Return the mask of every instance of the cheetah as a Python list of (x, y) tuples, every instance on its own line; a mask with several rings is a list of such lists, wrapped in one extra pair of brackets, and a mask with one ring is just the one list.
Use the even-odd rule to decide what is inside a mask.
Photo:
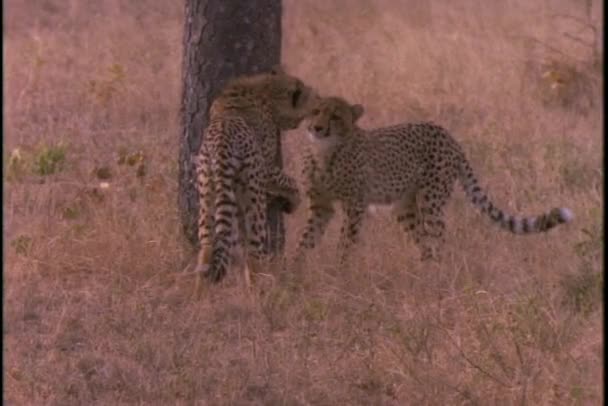
[(346, 263), (348, 249), (357, 241), (364, 214), (372, 205), (389, 205), (393, 215), (407, 233), (412, 236), (421, 253), (421, 260), (438, 259), (439, 248), (444, 241), (445, 224), (443, 217), (443, 209), (450, 196), (455, 180), (459, 180), (466, 195), (474, 205), (502, 228), (516, 234), (525, 234), (545, 232), (558, 225), (573, 220), (573, 214), (568, 208), (557, 208), (538, 216), (521, 218), (511, 215), (496, 207), (480, 187), (473, 171), (459, 143), (442, 127), (429, 122), (400, 124), (369, 130), (359, 128), (356, 123), (364, 113), (364, 108), (359, 104), (352, 105), (339, 97), (321, 98), (305, 122), (313, 146), (305, 153), (303, 169), (304, 187), (309, 203), (309, 215), (296, 250), (295, 265), (301, 260), (305, 250), (314, 248), (334, 214), (334, 202), (339, 201), (345, 214), (339, 245), (341, 267)]
[[(277, 164), (281, 135), (283, 131), (296, 128), (310, 111), (316, 99), (316, 92), (297, 78), (289, 75), (280, 67), (276, 67), (269, 72), (240, 77), (229, 81), (211, 105), (209, 124), (205, 130), (200, 148), (193, 160), (196, 172), (196, 184), (200, 204), (198, 230), (200, 248), (197, 259), (196, 272), (202, 276), (197, 279), (197, 290), (200, 290), (201, 277), (205, 277), (216, 283), (223, 279), (231, 262), (235, 247), (246, 250), (245, 279), (248, 287), (250, 283), (250, 273), (255, 272), (261, 260), (267, 256), (266, 247), (267, 232), (266, 225), (267, 194), (277, 196), (287, 202), (285, 212), (292, 212), (298, 206), (300, 198), (297, 184), (294, 179), (283, 173)], [(239, 234), (246, 247), (239, 247)]]

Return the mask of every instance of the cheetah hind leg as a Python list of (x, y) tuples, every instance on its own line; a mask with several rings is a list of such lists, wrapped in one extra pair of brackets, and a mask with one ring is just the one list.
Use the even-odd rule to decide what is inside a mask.
[[(393, 214), (407, 236), (415, 241), (418, 248), (420, 248), (420, 239), (418, 235), (420, 233), (418, 229), (420, 221), (420, 217), (418, 213), (418, 209), (416, 203), (416, 192), (409, 192), (397, 203), (396, 203), (393, 209)], [(428, 254), (427, 252), (424, 256), (426, 258)]]
[(249, 234), (246, 225), (247, 221), (240, 208), (238, 219), (238, 231), (239, 235), (235, 236), (234, 241), (239, 241), (234, 248), (234, 257), (233, 262), (235, 267), (241, 269), (244, 279), (245, 287), (248, 293), (251, 293), (253, 288), (252, 279), (252, 273), (256, 272), (257, 270), (256, 264), (252, 260), (248, 254), (248, 250), (246, 250), (247, 240)]
[(198, 255), (197, 260), (195, 271), (195, 280), (194, 291), (192, 296), (194, 300), (198, 301), (202, 296), (204, 289), (205, 282), (204, 280), (204, 276), (207, 272), (209, 268), (210, 263), (212, 254), (212, 245), (205, 245), (201, 247)]
[[(201, 249), (198, 255), (197, 264), (195, 270), (196, 277), (193, 298), (196, 300), (200, 300), (205, 290), (206, 283), (205, 278), (210, 266), (212, 251), (212, 246), (208, 245)], [(231, 249), (231, 255), (230, 268), (245, 268), (244, 260), (243, 259), (244, 255), (241, 246), (236, 246)], [(248, 273), (245, 276), (248, 288), (250, 284), (250, 279)], [(246, 269), (244, 271), (246, 274)]]
[(253, 284), (252, 277), (261, 273), (268, 261), (267, 246), (267, 226), (266, 215), (267, 195), (257, 179), (253, 176), (249, 176), (247, 185), (243, 187), (242, 200), (246, 202), (239, 220), (239, 231), (241, 234), (241, 238), (243, 250), (244, 263), (242, 267), (244, 275), (245, 285), (248, 291), (252, 292)]
[(296, 274), (301, 272), (304, 264), (307, 251), (314, 249), (323, 236), (331, 219), (334, 217), (334, 207), (330, 204), (322, 204), (315, 201), (309, 208), (309, 213), (306, 225), (301, 234), (295, 253), (291, 261), (284, 263), (284, 270), (292, 274)]
[(439, 261), (440, 257), (440, 251), (445, 242), (445, 224), (443, 210), (445, 203), (444, 199), (431, 201), (430, 197), (432, 192), (422, 188), (416, 195), (416, 211), (413, 235), (415, 243), (419, 246), (421, 253), (420, 260), (425, 262), (430, 260)]
[(209, 269), (212, 257), (213, 248), (212, 244), (213, 238), (213, 230), (214, 220), (211, 214), (212, 202), (209, 194), (201, 195), (199, 217), (199, 236), (200, 248), (196, 258), (195, 273), (195, 279), (194, 290), (192, 298), (197, 301), (201, 298), (204, 288), (204, 275), (206, 275)]
[(439, 258), (439, 247), (442, 243), (443, 237), (441, 211), (437, 214), (430, 204), (417, 204), (417, 196), (421, 196), (424, 200), (424, 192), (415, 193), (415, 191), (406, 194), (400, 202), (395, 205), (393, 213), (407, 236), (413, 239), (420, 252), (420, 261), (427, 261)]

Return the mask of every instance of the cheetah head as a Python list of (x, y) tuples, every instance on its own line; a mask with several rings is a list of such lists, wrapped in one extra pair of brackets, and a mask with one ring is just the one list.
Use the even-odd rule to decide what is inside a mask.
[(304, 119), (309, 115), (319, 99), (316, 91), (309, 86), (305, 84), (298, 78), (289, 75), (283, 71), (282, 67), (279, 66), (272, 69), (268, 81), (267, 93), (275, 117), (281, 129), (285, 130), (297, 128)]
[(297, 128), (300, 124), (310, 113), (318, 99), (317, 93), (300, 79), (286, 73), (280, 65), (267, 72), (238, 78), (233, 81), (224, 92), (224, 96), (230, 99), (232, 104), (241, 104), (244, 109), (254, 105), (260, 107), (266, 112), (271, 115), (274, 122), (281, 130), (287, 130)]
[(309, 135), (313, 141), (320, 142), (328, 142), (332, 143), (337, 142), (353, 133), (356, 127), (356, 123), (363, 114), (364, 110), (363, 106), (358, 104), (351, 105), (343, 99), (336, 97), (322, 98), (312, 110), (307, 122), (307, 127)]

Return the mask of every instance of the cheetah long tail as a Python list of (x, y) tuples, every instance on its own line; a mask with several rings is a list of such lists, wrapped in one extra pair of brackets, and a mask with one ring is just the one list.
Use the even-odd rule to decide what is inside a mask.
[(573, 220), (574, 216), (571, 210), (567, 208), (555, 208), (540, 215), (527, 217), (520, 217), (512, 215), (498, 208), (492, 203), (487, 195), (479, 185), (471, 166), (464, 158), (460, 171), (460, 182), (466, 194), (473, 204), (484, 213), (493, 221), (499, 224), (501, 228), (505, 229), (515, 234), (529, 234), (546, 232), (560, 224), (567, 223)]

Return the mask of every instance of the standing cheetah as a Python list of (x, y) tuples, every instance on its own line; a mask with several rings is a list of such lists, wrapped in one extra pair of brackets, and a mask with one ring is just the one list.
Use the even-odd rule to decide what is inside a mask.
[(296, 182), (281, 171), (277, 164), (277, 156), (280, 146), (280, 133), (285, 130), (296, 128), (310, 111), (317, 97), (314, 91), (297, 78), (287, 74), (279, 67), (270, 72), (237, 78), (229, 82), (213, 102), (210, 109), (210, 122), (205, 131), (200, 149), (194, 160), (196, 169), (197, 187), (200, 198), (199, 225), (198, 232), (200, 247), (196, 271), (215, 282), (219, 282), (225, 275), (230, 261), (232, 249), (238, 244), (238, 233), (246, 246), (245, 278), (249, 285), (249, 275), (265, 255), (267, 234), (266, 225), (267, 194), (283, 197), (288, 201), (292, 211), (299, 203), (299, 194)]
[(539, 216), (522, 218), (508, 214), (494, 205), (480, 187), (472, 169), (460, 145), (441, 127), (431, 123), (403, 124), (365, 131), (355, 124), (365, 111), (361, 105), (352, 105), (339, 98), (323, 98), (308, 119), (308, 131), (314, 145), (305, 156), (304, 167), (305, 188), (309, 203), (309, 216), (296, 252), (296, 262), (302, 257), (305, 249), (313, 248), (324, 232), (334, 213), (333, 202), (341, 202), (345, 215), (340, 241), (340, 265), (345, 263), (348, 249), (357, 239), (365, 211), (372, 205), (391, 205), (393, 213), (406, 232), (410, 233), (421, 251), (421, 260), (434, 259), (443, 240), (445, 227), (443, 209), (451, 193), (454, 181), (458, 179), (466, 194), (473, 204), (501, 227), (515, 234), (524, 234), (544, 232), (573, 218), (571, 211), (565, 208), (557, 208)]

